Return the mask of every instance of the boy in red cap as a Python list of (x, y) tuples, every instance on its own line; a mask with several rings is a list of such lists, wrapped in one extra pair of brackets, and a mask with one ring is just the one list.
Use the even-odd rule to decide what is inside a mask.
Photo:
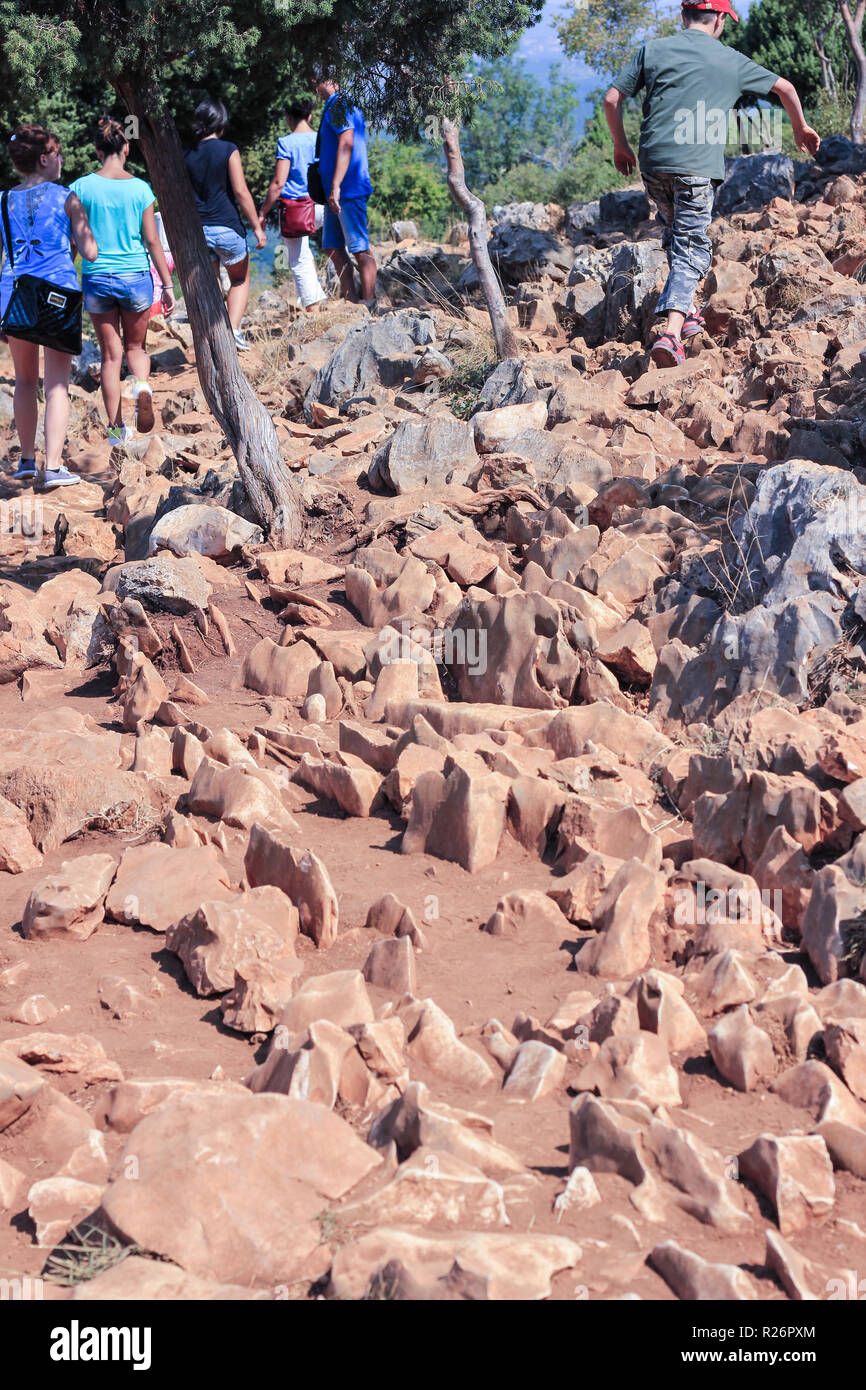
[(740, 96), (747, 91), (761, 97), (775, 92), (789, 115), (798, 147), (815, 156), (821, 139), (807, 124), (795, 86), (719, 41), (727, 16), (739, 22), (729, 0), (688, 0), (683, 5), (683, 30), (678, 34), (644, 43), (615, 79), (604, 100), (605, 113), (614, 142), (614, 165), (623, 176), (632, 173), (637, 162), (624, 130), (622, 102), (646, 87), (640, 143), (640, 168), (645, 187), (664, 225), (663, 242), (671, 270), (656, 312), (667, 315), (666, 331), (656, 340), (651, 356), (658, 365), (673, 366), (684, 362), (683, 342), (701, 332), (704, 322), (693, 301), (699, 283), (711, 265), (712, 253), (708, 232), (716, 186), (725, 178), (724, 156), (729, 114)]

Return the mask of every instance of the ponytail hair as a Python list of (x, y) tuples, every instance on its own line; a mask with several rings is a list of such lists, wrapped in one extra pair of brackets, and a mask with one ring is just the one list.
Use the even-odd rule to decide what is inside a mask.
[(197, 144), (207, 136), (214, 135), (221, 136), (225, 130), (228, 123), (228, 114), (225, 106), (221, 100), (208, 98), (202, 100), (197, 106), (194, 113), (192, 124), (194, 138)]
[(128, 143), (128, 138), (125, 133), (123, 126), (115, 119), (104, 115), (98, 122), (94, 142), (95, 147), (100, 154), (106, 157), (112, 154), (119, 154)]
[(28, 174), (35, 172), (38, 167), (41, 155), (59, 152), (61, 145), (59, 137), (38, 123), (22, 123), (17, 126), (8, 143), (7, 151), (12, 164), (19, 173)]
[(306, 98), (302, 98), (291, 103), (288, 108), (288, 115), (291, 120), (296, 121), (304, 120), (309, 121), (311, 115), (315, 104), (312, 99)]

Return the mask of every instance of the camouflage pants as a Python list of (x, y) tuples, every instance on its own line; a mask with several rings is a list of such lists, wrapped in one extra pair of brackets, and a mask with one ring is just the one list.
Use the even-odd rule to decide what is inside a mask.
[(663, 173), (644, 173), (643, 178), (647, 193), (656, 205), (658, 217), (664, 227), (662, 245), (667, 255), (670, 273), (656, 308), (658, 314), (678, 311), (687, 314), (691, 311), (697, 286), (711, 266), (712, 252), (708, 229), (712, 216), (714, 185), (711, 179)]

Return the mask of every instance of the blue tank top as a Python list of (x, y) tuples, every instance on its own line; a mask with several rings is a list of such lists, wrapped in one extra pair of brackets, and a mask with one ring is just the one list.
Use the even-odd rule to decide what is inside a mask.
[(55, 183), (42, 183), (30, 188), (12, 188), (8, 194), (8, 213), (13, 242), (14, 272), (10, 265), (5, 230), (0, 219), (0, 238), (4, 255), (4, 262), (0, 281), (4, 289), (11, 289), (13, 278), (25, 273), (50, 281), (65, 288), (77, 289), (79, 284), (70, 246), (71, 226), (64, 207), (71, 190)]

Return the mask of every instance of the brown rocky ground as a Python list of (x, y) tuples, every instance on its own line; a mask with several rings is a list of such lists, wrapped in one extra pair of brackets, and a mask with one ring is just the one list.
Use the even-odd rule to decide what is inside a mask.
[[(831, 167), (811, 192), (717, 221), (706, 311), (709, 331), (680, 370), (658, 373), (643, 347), (663, 271), (653, 223), (579, 231), (555, 209), (517, 209), (495, 232), (523, 355), (495, 369), (479, 308), (456, 299), (466, 247), (386, 247), (381, 313), (336, 306), (289, 326), (283, 293), (259, 296), (245, 368), (272, 412), (307, 508), (310, 538), (302, 552), (277, 551), (248, 519), (234, 464), (199, 392), (185, 323), (154, 328), (156, 431), (122, 452), (103, 443), (95, 384), (82, 364), (68, 458), (86, 483), (44, 498), (4, 483), (0, 657), (0, 1274), (48, 1276), (47, 1296), (85, 1298), (823, 1298), (864, 1268), (866, 1139), (866, 719), (863, 715), (863, 382), (866, 310), (856, 273), (866, 259), (862, 177)], [(0, 408), (12, 382), (1, 358)]]

